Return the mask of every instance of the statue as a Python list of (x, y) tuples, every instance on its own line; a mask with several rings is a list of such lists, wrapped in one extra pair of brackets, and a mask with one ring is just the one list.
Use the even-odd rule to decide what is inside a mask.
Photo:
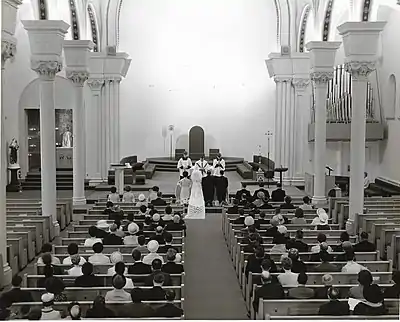
[(18, 160), (18, 158), (17, 151), (19, 150), (19, 146), (17, 140), (14, 138), (13, 138), (9, 146), (10, 150), (10, 164), (13, 165), (17, 164)]
[(62, 141), (62, 147), (68, 147), (68, 148), (72, 147), (72, 132), (71, 134), (70, 129), (68, 125), (67, 127), (64, 133), (63, 132)]

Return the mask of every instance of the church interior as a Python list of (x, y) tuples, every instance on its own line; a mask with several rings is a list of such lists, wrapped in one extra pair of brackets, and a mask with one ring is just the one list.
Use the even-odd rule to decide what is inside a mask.
[(400, 275), (400, 119), (400, 63), (400, 0), (1, 0), (2, 51), (0, 133), (0, 319), (177, 319), (230, 320), (399, 319)]

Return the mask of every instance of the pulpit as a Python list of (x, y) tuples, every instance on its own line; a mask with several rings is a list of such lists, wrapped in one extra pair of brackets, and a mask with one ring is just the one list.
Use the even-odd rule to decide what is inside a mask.
[(73, 167), (73, 148), (71, 147), (57, 147), (56, 150), (56, 165), (57, 169), (72, 169)]
[(124, 169), (127, 168), (126, 165), (118, 163), (115, 163), (110, 165), (110, 168), (114, 170), (115, 172), (115, 185), (119, 194), (122, 195), (124, 191)]
[(282, 185), (282, 180), (283, 182), (282, 176), (284, 172), (288, 171), (288, 168), (284, 168), (280, 167), (282, 168), (275, 168), (274, 171), (275, 172), (279, 173), (280, 181), (280, 185)]

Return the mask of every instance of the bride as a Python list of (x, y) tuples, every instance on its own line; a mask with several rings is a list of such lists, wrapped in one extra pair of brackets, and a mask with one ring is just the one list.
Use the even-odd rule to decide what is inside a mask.
[(202, 188), (202, 180), (203, 176), (200, 170), (196, 166), (191, 175), (192, 184), (190, 198), (189, 197), (188, 213), (185, 217), (185, 219), (205, 219), (205, 205)]

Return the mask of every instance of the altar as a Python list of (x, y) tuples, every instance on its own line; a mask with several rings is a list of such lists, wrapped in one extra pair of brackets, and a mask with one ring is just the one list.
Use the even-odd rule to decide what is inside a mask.
[(73, 167), (73, 148), (71, 147), (57, 147), (56, 150), (56, 165), (57, 169), (72, 169)]

